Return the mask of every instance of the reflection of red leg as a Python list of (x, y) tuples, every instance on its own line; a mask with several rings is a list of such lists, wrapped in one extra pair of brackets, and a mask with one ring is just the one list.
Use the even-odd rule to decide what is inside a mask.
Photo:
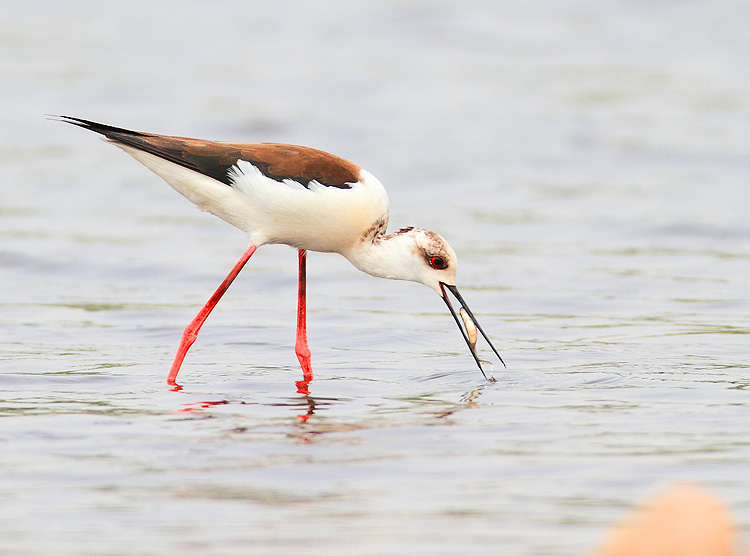
[(210, 313), (219, 301), (252, 255), (256, 251), (257, 247), (251, 244), (246, 250), (219, 287), (201, 310), (185, 329), (174, 360), (167, 378), (167, 383), (174, 385), (176, 384), (175, 380), (184, 359), (189, 349), (194, 342), (200, 329)]
[(311, 354), (307, 341), (306, 318), (306, 250), (298, 249), (299, 261), (298, 311), (297, 316), (297, 330), (295, 350), (297, 356), (303, 372), (303, 380), (297, 382), (298, 392), (302, 394), (309, 394), (308, 386), (310, 381), (313, 380), (313, 374), (311, 366)]

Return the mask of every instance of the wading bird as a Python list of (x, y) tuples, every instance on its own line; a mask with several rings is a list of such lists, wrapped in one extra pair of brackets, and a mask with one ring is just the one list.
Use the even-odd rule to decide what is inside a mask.
[[(408, 226), (388, 235), (389, 204), (385, 189), (371, 173), (335, 155), (311, 148), (284, 144), (219, 142), (138, 132), (67, 116), (51, 117), (84, 128), (99, 134), (143, 164), (201, 209), (209, 212), (249, 234), (249, 246), (213, 295), (185, 329), (167, 379), (173, 386), (187, 352), (210, 313), (257, 248), (265, 244), (285, 244), (298, 249), (299, 272), (297, 326), (295, 350), (305, 379), (297, 384), (303, 394), (313, 377), (306, 327), (306, 251), (332, 252), (341, 254), (360, 270), (373, 276), (424, 283), (442, 296), (480, 370), (484, 374), (476, 349), (478, 329), (497, 357), (502, 359), (466, 304), (455, 285), (457, 259), (453, 250), (443, 238), (431, 231)], [(449, 297), (449, 291), (461, 305), (458, 313)]]

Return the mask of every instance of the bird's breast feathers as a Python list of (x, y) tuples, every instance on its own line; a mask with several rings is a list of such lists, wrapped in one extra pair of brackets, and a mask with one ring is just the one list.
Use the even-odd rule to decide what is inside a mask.
[(298, 248), (326, 252), (341, 252), (363, 237), (375, 222), (388, 222), (388, 200), (384, 188), (377, 179), (365, 170), (360, 170), (358, 179), (347, 188), (327, 186), (314, 179), (304, 186), (295, 180), (288, 179), (278, 181), (268, 177), (252, 161), (238, 160), (236, 167), (230, 171), (232, 189), (243, 195), (253, 227), (263, 234), (266, 243), (284, 243)]

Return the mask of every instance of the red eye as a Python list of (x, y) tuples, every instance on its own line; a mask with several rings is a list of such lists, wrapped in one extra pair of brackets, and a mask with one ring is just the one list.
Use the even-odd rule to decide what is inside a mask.
[(432, 256), (429, 260), (429, 265), (436, 269), (443, 269), (447, 266), (445, 261), (442, 257), (436, 256)]

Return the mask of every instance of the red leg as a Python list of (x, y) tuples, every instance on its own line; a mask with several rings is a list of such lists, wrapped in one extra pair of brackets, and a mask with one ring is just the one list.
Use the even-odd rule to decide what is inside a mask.
[(303, 381), (297, 381), (298, 393), (308, 394), (308, 384), (313, 378), (313, 374), (311, 366), (311, 353), (308, 346), (306, 324), (306, 250), (298, 249), (299, 263), (298, 309), (297, 318), (297, 330), (295, 350), (297, 356), (303, 372)]
[(246, 250), (219, 287), (197, 315), (184, 330), (181, 341), (167, 379), (167, 383), (172, 385), (176, 384), (175, 380), (184, 359), (189, 349), (194, 342), (200, 329), (211, 312), (237, 276), (252, 255), (256, 251), (257, 247), (251, 244)]

